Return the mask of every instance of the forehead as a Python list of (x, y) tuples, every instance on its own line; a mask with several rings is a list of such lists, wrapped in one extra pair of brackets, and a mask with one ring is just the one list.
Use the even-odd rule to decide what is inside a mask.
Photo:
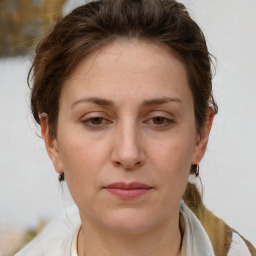
[(123, 102), (124, 98), (132, 100), (145, 100), (145, 98), (166, 97), (186, 98), (185, 101), (193, 99), (189, 88), (185, 66), (167, 46), (150, 42), (134, 40), (132, 41), (116, 41), (104, 46), (94, 51), (80, 62), (71, 76), (64, 84), (61, 97), (71, 101), (78, 97), (85, 96), (95, 97), (102, 96), (106, 97), (112, 100)]

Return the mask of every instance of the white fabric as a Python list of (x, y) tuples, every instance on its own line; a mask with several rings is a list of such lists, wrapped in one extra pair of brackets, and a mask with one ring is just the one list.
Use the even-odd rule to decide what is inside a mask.
[(66, 214), (59, 219), (53, 221), (46, 226), (28, 245), (14, 256), (71, 256), (71, 248), (72, 242), (74, 235), (77, 231), (80, 226), (80, 219), (78, 211), (76, 205), (66, 210)]
[(247, 246), (240, 236), (237, 233), (233, 232), (232, 237), (232, 241), (229, 252), (228, 252), (227, 256), (251, 256), (251, 254)]
[(71, 254), (69, 255), (74, 256), (78, 256), (78, 252), (77, 243), (78, 235), (80, 228), (80, 224), (78, 228), (77, 229), (77, 230), (74, 235), (72, 240), (71, 249)]
[[(77, 256), (77, 235), (81, 224), (79, 214), (77, 208), (68, 210), (62, 221), (55, 221), (47, 225), (40, 234), (23, 249), (14, 256)], [(201, 224), (191, 210), (185, 204), (182, 199), (180, 205), (180, 210), (185, 222), (185, 229), (182, 244), (181, 256), (214, 256), (213, 249), (209, 238)], [(246, 245), (239, 235), (233, 232), (231, 247), (227, 256), (249, 256), (251, 255)]]
[(185, 223), (185, 230), (183, 238), (182, 245), (181, 256), (197, 256), (201, 255), (206, 256), (214, 256), (214, 252), (209, 238), (201, 224), (194, 214), (186, 205), (183, 200), (181, 200), (180, 207), (180, 211), (184, 219)]

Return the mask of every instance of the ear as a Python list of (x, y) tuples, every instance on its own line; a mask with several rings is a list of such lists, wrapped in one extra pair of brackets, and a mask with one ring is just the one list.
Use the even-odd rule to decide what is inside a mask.
[(59, 152), (57, 139), (52, 137), (49, 132), (49, 130), (48, 115), (45, 113), (41, 113), (40, 115), (41, 129), (41, 133), (44, 140), (46, 149), (49, 156), (53, 164), (55, 169), (58, 173), (62, 173), (64, 172), (62, 163)]
[(214, 115), (214, 111), (212, 107), (209, 107), (207, 111), (207, 114), (205, 123), (203, 127), (201, 128), (200, 133), (201, 134), (198, 134), (194, 152), (192, 162), (191, 164), (194, 165), (197, 163), (197, 158), (199, 162), (200, 162), (204, 155), (207, 147), (209, 136), (211, 129), (213, 121)]

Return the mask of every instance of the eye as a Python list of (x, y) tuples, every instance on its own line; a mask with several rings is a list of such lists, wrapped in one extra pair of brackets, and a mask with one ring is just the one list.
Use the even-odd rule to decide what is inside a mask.
[(174, 121), (174, 120), (164, 117), (160, 116), (156, 116), (146, 121), (146, 122), (155, 127), (165, 127), (171, 125)]
[(160, 117), (161, 116), (152, 118), (153, 123), (156, 124), (162, 124), (166, 123), (167, 119), (168, 118)]
[(103, 123), (104, 119), (101, 117), (93, 117), (95, 118), (91, 118), (87, 121), (91, 122), (91, 124), (95, 125), (99, 125)]
[(93, 117), (89, 118), (83, 120), (82, 118), (83, 125), (84, 124), (89, 127), (101, 127), (105, 125), (110, 123), (111, 122), (106, 119), (105, 118), (96, 116), (97, 117)]

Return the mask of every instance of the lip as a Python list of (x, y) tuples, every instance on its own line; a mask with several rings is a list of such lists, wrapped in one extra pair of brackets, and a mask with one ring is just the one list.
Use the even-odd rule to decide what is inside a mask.
[(141, 183), (137, 182), (126, 183), (124, 182), (116, 182), (118, 183), (113, 183), (104, 187), (104, 189), (105, 189), (112, 194), (122, 199), (135, 199), (140, 197), (150, 191), (153, 187), (146, 184)]

